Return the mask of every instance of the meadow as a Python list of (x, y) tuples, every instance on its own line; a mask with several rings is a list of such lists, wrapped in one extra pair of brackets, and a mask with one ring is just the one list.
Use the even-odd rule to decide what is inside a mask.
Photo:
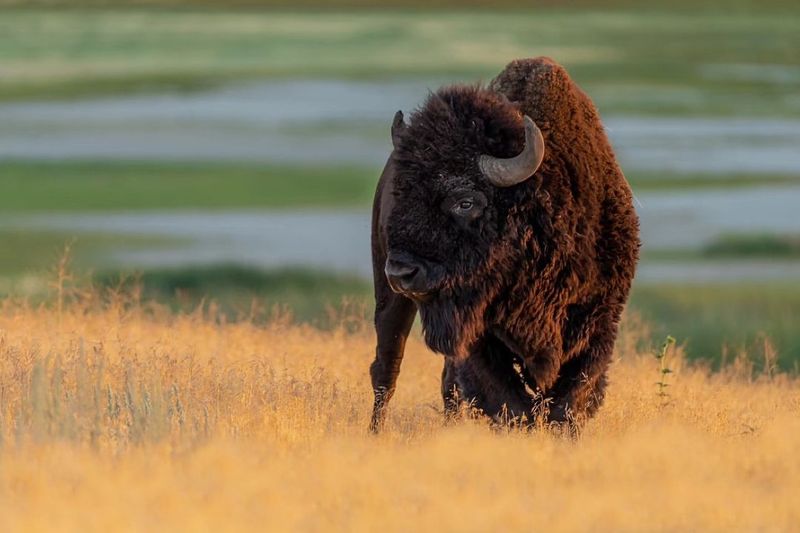
[[(706, 363), (717, 370), (744, 353), (752, 357), (760, 370), (766, 357), (782, 370), (796, 372), (800, 369), (800, 333), (796, 327), (800, 309), (800, 288), (792, 282), (751, 283), (720, 283), (703, 286), (675, 284), (637, 284), (633, 289), (629, 306), (630, 312), (648, 326), (639, 333), (650, 345), (671, 334), (678, 340), (688, 359)], [(205, 303), (213, 302), (219, 312), (232, 319), (251, 316), (254, 309), (262, 312), (262, 322), (270, 312), (280, 311), (292, 317), (295, 321), (328, 330), (337, 324), (336, 317), (342, 312), (366, 321), (372, 320), (373, 301), (371, 284), (357, 277), (327, 274), (315, 271), (288, 269), (268, 271), (231, 266), (217, 266), (204, 268), (158, 269), (121, 276), (116, 273), (99, 274), (83, 282), (85, 287), (92, 283), (103, 288), (129, 291), (138, 286), (144, 298), (158, 302), (175, 311), (187, 312)]]
[(3, 162), (4, 179), (0, 186), (0, 208), (6, 213), (178, 209), (223, 209), (370, 206), (376, 178), (380, 170), (370, 166), (291, 165), (218, 162), (78, 161), (12, 161)]
[[(0, 233), (0, 241), (7, 243), (0, 255), (0, 294), (8, 298), (22, 295), (36, 306), (46, 302), (51, 291), (52, 279), (67, 241), (72, 257), (69, 262), (74, 271), (68, 278), (74, 290), (135, 291), (143, 298), (173, 312), (187, 313), (203, 305), (210, 305), (228, 321), (250, 317), (262, 324), (274, 313), (285, 315), (297, 323), (329, 331), (338, 323), (336, 318), (343, 312), (362, 321), (371, 321), (373, 309), (372, 284), (361, 277), (299, 268), (260, 269), (231, 263), (198, 266), (113, 270), (96, 270), (91, 267), (111, 245), (120, 245), (119, 237), (102, 235), (76, 240), (65, 234)], [(750, 354), (760, 369), (765, 355), (774, 356), (775, 365), (783, 371), (797, 372), (800, 359), (800, 335), (796, 326), (800, 310), (800, 288), (791, 281), (723, 282), (705, 285), (672, 283), (634, 284), (629, 310), (649, 326), (640, 333), (651, 344), (668, 335), (675, 336), (689, 360), (704, 362), (716, 370), (742, 354)], [(160, 247), (166, 250), (175, 245), (176, 241), (154, 241), (146, 238), (126, 237), (125, 245), (150, 250)]]
[[(717, 372), (687, 361), (678, 347), (667, 350), (663, 374), (641, 323), (629, 315), (618, 343), (606, 404), (575, 441), (542, 426), (528, 432), (498, 427), (468, 417), (446, 426), (442, 421), (438, 382), (442, 361), (412, 335), (385, 433), (375, 437), (366, 431), (372, 400), (367, 371), (375, 341), (369, 324), (359, 317), (340, 315), (338, 325), (326, 330), (296, 323), (279, 313), (264, 321), (255, 315), (235, 321), (224, 319), (206, 305), (178, 315), (131, 292), (59, 290), (55, 283), (50, 301), (38, 307), (20, 300), (4, 299), (0, 309), (0, 528), (5, 531), (239, 531), (294, 530), (401, 531), (419, 529), (529, 531), (532, 527), (560, 531), (791, 530), (800, 519), (795, 497), (800, 487), (799, 379), (741, 355)], [(668, 385), (660, 395), (658, 381)]]
[[(290, 266), (268, 269), (247, 262), (241, 248), (200, 263), (120, 266), (107, 260), (119, 250), (157, 255), (215, 240), (110, 228), (108, 216), (88, 230), (24, 222), (40, 218), (121, 215), (163, 223), (188, 212), (232, 227), (239, 213), (367, 212), (379, 169), (374, 160), (328, 164), (318, 159), (133, 157), (102, 143), (105, 132), (140, 134), (185, 125), (184, 133), (213, 130), (240, 140), (257, 135), (319, 147), (342, 132), (359, 143), (387, 134), (377, 119), (288, 121), (278, 133), (234, 115), (194, 116), (203, 105), (233, 106), (213, 90), (282, 81), (380, 81), (380, 91), (413, 79), (429, 84), (489, 79), (512, 58), (544, 54), (557, 58), (596, 101), (604, 117), (635, 118), (694, 128), (712, 128), (720, 145), (742, 146), (742, 123), (758, 131), (746, 138), (760, 162), (773, 156), (770, 143), (787, 143), (800, 116), (800, 18), (797, 3), (780, 0), (572, 1), (402, 0), (348, 0), (334, 7), (321, 0), (0, 0), (0, 148), (29, 146), (53, 131), (111, 148), (94, 156), (0, 155), (0, 531), (452, 531), (789, 531), (800, 525), (800, 367), (800, 290), (796, 278), (636, 283), (616, 347), (605, 405), (575, 440), (542, 425), (526, 430), (494, 426), (470, 412), (445, 425), (439, 390), (442, 358), (427, 350), (415, 325), (383, 434), (366, 432), (373, 400), (368, 371), (374, 352), (371, 283), (364, 277)], [(645, 248), (643, 261), (717, 267), (739, 263), (799, 265), (800, 239), (794, 234), (750, 231), (746, 226), (691, 247)], [(658, 195), (795, 190), (800, 173), (790, 170), (681, 170), (666, 160), (660, 168), (624, 168), (635, 194)], [(162, 96), (175, 107), (200, 94), (215, 94), (178, 115), (137, 122), (137, 114)], [(667, 136), (649, 138), (679, 152), (689, 142)], [(74, 115), (70, 105), (98, 104)], [(668, 334), (678, 340), (661, 351)], [(68, 118), (48, 123), (51, 112)]]

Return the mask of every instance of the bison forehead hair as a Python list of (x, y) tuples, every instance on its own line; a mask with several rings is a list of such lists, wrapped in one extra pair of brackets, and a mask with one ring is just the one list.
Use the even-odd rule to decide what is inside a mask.
[[(491, 320), (492, 302), (510, 286), (523, 244), (514, 219), (523, 215), (520, 205), (531, 207), (529, 199), (520, 203), (520, 197), (536, 190), (536, 179), (531, 179), (520, 187), (500, 188), (490, 183), (480, 170), (478, 160), (483, 155), (510, 159), (525, 147), (523, 116), (517, 107), (501, 95), (478, 86), (455, 86), (444, 88), (435, 93), (411, 116), (409, 125), (400, 129), (395, 139), (393, 192), (394, 204), (388, 216), (387, 242), (390, 253), (413, 258), (426, 264), (431, 283), (437, 290), (418, 303), (427, 343), (434, 350), (447, 355), (466, 355), (471, 345), (483, 335)], [(480, 214), (474, 218), (454, 217), (451, 208), (465, 197), (480, 204)]]
[(401, 134), (400, 142), (396, 149), (395, 159), (402, 169), (420, 172), (440, 171), (455, 174), (468, 174), (478, 178), (476, 159), (481, 154), (489, 154), (502, 157), (514, 156), (522, 148), (523, 138), (522, 115), (517, 107), (500, 94), (477, 86), (460, 86), (445, 87), (430, 95), (424, 104), (412, 114), (409, 125)]

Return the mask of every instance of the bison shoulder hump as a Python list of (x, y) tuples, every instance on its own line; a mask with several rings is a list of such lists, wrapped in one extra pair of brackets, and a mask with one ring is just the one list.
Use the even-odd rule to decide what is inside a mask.
[(596, 116), (596, 111), (591, 101), (578, 87), (571, 78), (565, 68), (549, 57), (537, 57), (513, 60), (505, 69), (496, 76), (490, 85), (491, 89), (504, 95), (510, 100), (519, 103), (523, 111), (530, 115), (537, 122), (559, 121), (576, 112), (581, 112)]

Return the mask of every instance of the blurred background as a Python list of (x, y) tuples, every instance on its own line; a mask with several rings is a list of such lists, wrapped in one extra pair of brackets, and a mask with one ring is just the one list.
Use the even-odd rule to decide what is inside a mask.
[(396, 109), (409, 111), (444, 83), (488, 81), (514, 58), (547, 55), (564, 64), (597, 104), (634, 193), (642, 222), (643, 256), (627, 320), (647, 323), (654, 339), (672, 333), (693, 357), (708, 359), (713, 366), (746, 350), (754, 357), (777, 355), (781, 367), (797, 369), (800, 359), (800, 7), (797, 2), (730, 0), (676, 0), (661, 3), (614, 0), (559, 2), (414, 0), (354, 1), (336, 4), (320, 0), (225, 2), (177, 1), (0, 1), (0, 294), (45, 299), (67, 248), (73, 285), (140, 286), (145, 296), (181, 311), (212, 300), (229, 316), (268, 316), (276, 308), (291, 308), (295, 318), (324, 326), (343, 304), (356, 314), (370, 315), (369, 209), (375, 183), (390, 148), (389, 124)]

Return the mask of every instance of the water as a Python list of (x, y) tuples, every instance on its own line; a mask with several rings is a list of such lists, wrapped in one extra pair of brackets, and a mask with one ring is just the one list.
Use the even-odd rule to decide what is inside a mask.
[(128, 249), (121, 247), (109, 250), (105, 266), (137, 268), (210, 264), (241, 264), (264, 268), (296, 266), (324, 269), (342, 273), (355, 273), (364, 276), (370, 272), (369, 245), (370, 215), (365, 210), (295, 210), (291, 211), (169, 212), (95, 213), (91, 214), (34, 215), (0, 218), (0, 226), (13, 229), (62, 231), (78, 235), (97, 232), (123, 236), (145, 236), (176, 240), (175, 246), (169, 249), (162, 247)]
[(800, 185), (722, 189), (658, 191), (635, 195), (639, 203), (636, 207), (641, 219), (641, 237), (646, 249), (656, 250), (671, 249), (696, 249), (725, 234), (754, 234), (795, 235), (800, 234), (800, 217), (797, 210), (800, 205)]
[[(443, 80), (336, 81), (310, 80), (249, 83), (197, 93), (129, 96), (71, 102), (14, 103), (0, 105), (0, 158), (222, 160), (303, 163), (381, 164), (389, 148), (389, 124), (396, 109), (411, 110), (432, 90), (441, 85)], [(604, 121), (625, 170), (716, 173), (751, 172), (759, 175), (800, 173), (800, 120), (745, 118), (675, 118), (608, 116)]]
[[(298, 163), (339, 163), (381, 165), (390, 148), (388, 125), (396, 109), (411, 110), (443, 80), (361, 81), (304, 80), (260, 82), (224, 87), (202, 93), (141, 95), (68, 102), (0, 104), (0, 158), (222, 160)], [(108, 249), (99, 266), (133, 268), (234, 263), (264, 268), (298, 266), (370, 276), (369, 215), (365, 210), (266, 211), (45, 214), (0, 217), (0, 227), (84, 234), (143, 235), (176, 240), (174, 247), (128, 248), (123, 244)], [(668, 118), (605, 116), (605, 124), (624, 169), (674, 173), (702, 172), (724, 177), (731, 173), (750, 172), (762, 176), (800, 172), (800, 120), (744, 118)], [(645, 251), (697, 249), (722, 235), (732, 233), (800, 234), (800, 186), (779, 186), (642, 193), (636, 196)], [(638, 279), (682, 282), (691, 281), (800, 278), (800, 262), (756, 261), (722, 262), (666, 262), (642, 264)]]

